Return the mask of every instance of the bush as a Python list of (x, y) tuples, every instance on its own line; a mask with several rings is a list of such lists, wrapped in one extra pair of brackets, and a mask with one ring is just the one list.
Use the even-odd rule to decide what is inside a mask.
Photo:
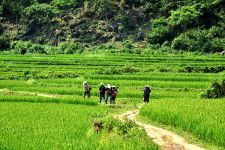
[(194, 72), (209, 73), (216, 73), (223, 72), (225, 70), (225, 66), (221, 66), (207, 67), (193, 67), (187, 66), (182, 68), (181, 68), (177, 71), (181, 72), (185, 72), (189, 73)]
[(210, 89), (209, 89), (204, 93), (202, 95), (203, 98), (210, 98), (208, 99), (216, 98), (220, 98), (225, 96), (225, 80), (223, 80), (223, 82), (221, 84), (217, 82), (214, 82), (211, 87)]
[(77, 52), (78, 50), (82, 50), (83, 48), (83, 46), (79, 43), (72, 41), (70, 42), (64, 42), (60, 43), (58, 47), (59, 53), (64, 54), (73, 54)]
[(97, 72), (97, 73), (102, 74), (107, 74), (109, 75), (118, 74), (116, 75), (121, 74), (131, 74), (137, 72), (139, 72), (139, 69), (134, 67), (135, 66), (129, 65), (127, 65), (121, 68), (110, 67), (106, 69), (101, 69), (98, 71)]
[(195, 51), (204, 52), (219, 52), (223, 51), (223, 40), (221, 39), (215, 38), (206, 30), (191, 30), (187, 32), (181, 34), (173, 40), (171, 45), (172, 47), (173, 48), (177, 50)]
[(28, 50), (32, 45), (33, 44), (29, 41), (15, 41), (11, 43), (10, 48), (11, 49), (13, 50), (15, 54), (22, 54), (22, 55), (26, 54)]
[(39, 44), (33, 44), (32, 42), (28, 41), (15, 41), (11, 43), (10, 47), (14, 52), (16, 54), (21, 54), (23, 55), (28, 53), (33, 54), (31, 53), (42, 54), (46, 54), (45, 47)]
[(39, 44), (34, 44), (29, 48), (28, 49), (27, 53), (33, 54), (32, 53), (42, 54), (46, 54), (45, 47)]
[(59, 49), (60, 48), (56, 47), (47, 45), (45, 45), (45, 50), (47, 54), (58, 54), (59, 52), (58, 48)]
[(132, 45), (132, 42), (128, 40), (127, 40), (122, 43), (124, 48), (124, 51), (128, 53), (132, 53), (131, 49), (135, 46)]

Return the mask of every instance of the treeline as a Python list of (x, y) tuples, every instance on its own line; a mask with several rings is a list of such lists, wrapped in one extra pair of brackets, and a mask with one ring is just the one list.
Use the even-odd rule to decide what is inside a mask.
[(2, 0), (0, 3), (0, 51), (6, 51), (10, 50), (14, 53), (24, 54), (29, 53), (73, 53), (81, 51), (85, 48), (96, 46), (100, 49), (117, 48), (122, 48), (128, 50), (134, 48), (142, 48), (161, 49), (165, 51), (171, 51), (171, 49), (177, 51), (197, 51), (206, 53), (211, 52), (222, 52), (225, 48), (225, 0), (200, 0), (196, 1), (186, 0), (97, 0)]

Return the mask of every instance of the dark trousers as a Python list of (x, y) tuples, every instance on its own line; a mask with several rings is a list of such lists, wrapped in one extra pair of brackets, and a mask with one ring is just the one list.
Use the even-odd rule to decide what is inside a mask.
[(112, 96), (110, 100), (110, 104), (115, 104), (115, 101), (116, 97)]
[(106, 105), (108, 101), (108, 98), (110, 98), (110, 103), (112, 100), (112, 96), (110, 95), (106, 95), (105, 100)]
[(150, 95), (144, 95), (144, 101), (145, 103), (149, 103), (149, 101)]
[(105, 99), (105, 94), (100, 94), (100, 101), (99, 101), (101, 104), (103, 98), (104, 101)]
[(91, 94), (90, 95), (90, 91), (84, 91), (84, 98), (85, 98), (87, 94), (88, 98), (90, 98)]

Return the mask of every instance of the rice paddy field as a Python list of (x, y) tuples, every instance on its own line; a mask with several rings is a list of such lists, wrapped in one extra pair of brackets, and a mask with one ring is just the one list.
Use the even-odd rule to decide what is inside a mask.
[[(139, 117), (141, 120), (160, 124), (182, 130), (192, 135), (204, 143), (212, 145), (221, 149), (225, 149), (225, 99), (215, 100), (211, 100), (201, 99), (200, 95), (210, 87), (213, 81), (220, 81), (225, 79), (225, 61), (224, 57), (216, 55), (203, 55), (203, 56), (191, 54), (187, 55), (183, 54), (175, 55), (147, 55), (125, 54), (78, 54), (74, 55), (27, 55), (23, 56), (15, 55), (0, 55), (0, 149), (160, 149), (145, 135), (144, 131), (134, 126), (126, 132), (121, 132), (124, 126), (120, 126), (111, 132), (105, 130), (97, 133), (93, 128), (93, 123), (95, 119), (108, 117), (118, 113), (133, 109), (142, 102), (143, 91), (142, 90), (145, 85), (150, 85), (152, 90), (150, 103), (141, 108)], [(101, 82), (117, 86), (119, 91), (115, 106), (99, 104), (98, 95), (98, 88)], [(85, 80), (92, 85), (91, 99), (83, 99), (83, 83)]]

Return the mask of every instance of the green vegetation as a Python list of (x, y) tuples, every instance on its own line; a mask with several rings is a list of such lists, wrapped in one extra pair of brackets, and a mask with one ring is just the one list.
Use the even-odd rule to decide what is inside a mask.
[(225, 79), (221, 84), (217, 82), (214, 82), (211, 87), (211, 88), (206, 91), (206, 92), (202, 94), (202, 97), (207, 98), (220, 98), (225, 96)]
[(207, 143), (213, 143), (224, 148), (225, 146), (225, 138), (224, 136), (225, 132), (224, 128), (225, 124), (224, 119), (225, 119), (223, 115), (225, 109), (224, 100), (217, 100), (213, 101), (205, 100), (196, 100), (186, 99), (176, 100), (169, 99), (163, 100), (154, 101), (150, 104), (141, 109), (140, 115), (145, 119), (153, 121), (178, 128), (180, 128), (184, 131), (187, 131), (194, 135), (198, 138), (203, 140)]
[[(72, 149), (79, 144), (78, 149), (144, 149), (158, 149), (158, 147), (151, 143), (142, 130), (137, 128), (134, 124), (127, 122), (122, 123), (117, 120), (112, 118), (115, 114), (134, 109), (142, 102), (143, 92), (142, 90), (145, 85), (150, 85), (152, 89), (150, 103), (141, 109), (140, 118), (152, 122), (156, 122), (183, 130), (191, 134), (202, 142), (219, 148), (224, 149), (224, 100), (214, 99), (212, 100), (201, 98), (201, 94), (206, 91), (211, 85), (215, 81), (219, 82), (225, 80), (225, 73), (224, 69), (225, 63), (224, 57), (216, 54), (202, 55), (197, 55), (196, 53), (170, 54), (168, 55), (156, 53), (152, 50), (148, 56), (144, 54), (129, 54), (123, 53), (117, 54), (99, 53), (95, 54), (51, 55), (1, 55), (0, 60), (0, 129), (1, 133), (0, 146), (6, 149)], [(98, 105), (98, 87), (101, 82), (119, 87), (116, 105)], [(92, 94), (91, 99), (82, 99), (84, 81), (88, 81), (92, 86)], [(103, 122), (103, 128), (97, 133), (92, 125), (96, 122)]]
[(0, 103), (1, 107), (0, 118), (1, 124), (1, 134), (0, 145), (1, 149), (75, 149), (106, 149), (134, 149), (138, 148), (147, 149), (159, 149), (154, 144), (150, 143), (146, 137), (144, 132), (136, 128), (133, 132), (128, 134), (129, 136), (122, 135), (112, 129), (112, 132), (102, 132), (96, 133), (92, 126), (93, 124), (93, 118), (98, 117), (104, 116), (108, 114), (108, 112), (117, 111), (117, 110), (108, 108), (93, 106), (72, 105), (52, 104), (47, 104), (15, 103)]
[(156, 50), (160, 49), (167, 52), (176, 51), (190, 51), (206, 53), (225, 51), (225, 32), (225, 14), (224, 10), (225, 4), (224, 0), (200, 0), (196, 1), (184, 0), (156, 0), (154, 1), (140, 0), (75, 0), (4, 0), (0, 2), (0, 51), (5, 51), (2, 53), (31, 54), (29, 53), (48, 54), (67, 54), (82, 53), (84, 49), (89, 51), (118, 49), (123, 52), (130, 53), (142, 53), (143, 51), (151, 49)]

